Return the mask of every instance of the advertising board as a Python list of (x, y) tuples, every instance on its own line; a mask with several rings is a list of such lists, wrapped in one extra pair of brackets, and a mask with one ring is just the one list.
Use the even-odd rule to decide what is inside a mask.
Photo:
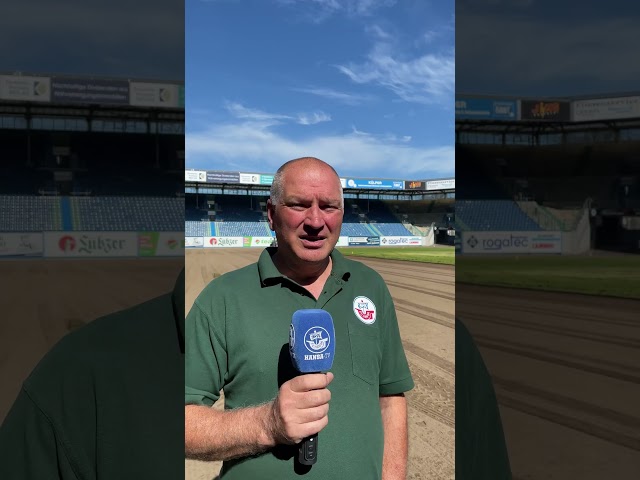
[(209, 183), (240, 183), (240, 172), (213, 171), (206, 171), (206, 181)]
[(243, 247), (244, 243), (243, 237), (204, 237), (204, 248), (214, 248), (237, 247)]
[(380, 246), (380, 237), (370, 236), (348, 236), (348, 246)]
[(207, 171), (197, 170), (185, 170), (185, 181), (194, 182), (206, 182), (207, 175)]
[(43, 253), (43, 237), (42, 233), (0, 233), (0, 257), (9, 256), (41, 256)]
[(134, 257), (138, 255), (138, 237), (136, 233), (128, 232), (44, 232), (44, 256), (49, 257), (78, 258), (83, 257)]
[(203, 247), (204, 245), (204, 238), (202, 237), (185, 237), (185, 248)]
[(336, 245), (337, 246), (349, 246), (349, 237), (347, 236), (340, 236)]
[(495, 120), (504, 120), (512, 121), (518, 119), (518, 104), (516, 100), (501, 100), (485, 98), (474, 98), (460, 97), (455, 99), (455, 119)]
[(135, 106), (155, 107), (164, 108), (179, 108), (180, 97), (179, 89), (177, 84), (150, 83), (142, 82), (130, 82), (130, 105)]
[(562, 237), (560, 232), (543, 231), (523, 232), (495, 232), (482, 231), (478, 232), (462, 232), (462, 240), (461, 245), (462, 253), (487, 254), (520, 254), (561, 253), (562, 241)]
[(51, 80), (51, 101), (59, 103), (105, 104), (122, 105), (129, 105), (129, 82), (125, 80), (106, 80), (81, 78), (53, 77)]
[(549, 121), (555, 121), (566, 122), (570, 121), (570, 106), (569, 102), (563, 101), (526, 100), (521, 100), (521, 105), (520, 109), (521, 113), (520, 118), (522, 120)]
[(427, 181), (426, 184), (426, 190), (434, 190), (451, 189), (455, 189), (455, 177), (450, 179), (443, 179)]
[(138, 235), (138, 255), (143, 257), (150, 256), (183, 256), (186, 242), (183, 232), (140, 232)]
[(259, 247), (264, 248), (270, 246), (273, 242), (275, 238), (268, 236), (270, 237), (244, 237), (243, 242), (243, 247)]
[(240, 172), (239, 175), (239, 183), (246, 184), (255, 184), (257, 185), (261, 183), (260, 180), (260, 175), (255, 173), (244, 173)]
[(0, 75), (0, 99), (22, 101), (50, 102), (51, 98), (51, 83), (49, 77), (41, 77), (14, 75)]
[(574, 101), (572, 104), (572, 121), (578, 122), (583, 121), (612, 120), (630, 118), (640, 118), (640, 96), (626, 96), (628, 97), (607, 98), (586, 100)]
[(346, 181), (346, 188), (356, 188), (379, 189), (385, 189), (402, 190), (404, 187), (404, 181), (387, 180), (369, 179), (365, 179), (347, 178)]
[(423, 181), (405, 181), (404, 184), (404, 189), (407, 190), (425, 190), (427, 184)]
[(411, 245), (415, 246), (418, 245), (422, 245), (422, 238), (418, 236), (384, 236), (380, 238), (380, 246), (407, 246)]

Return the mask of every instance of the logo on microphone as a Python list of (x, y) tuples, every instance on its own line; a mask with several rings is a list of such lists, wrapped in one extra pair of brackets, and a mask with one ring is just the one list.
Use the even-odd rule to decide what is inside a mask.
[(311, 328), (305, 333), (304, 340), (305, 346), (309, 352), (316, 354), (320, 354), (326, 351), (329, 346), (330, 342), (330, 338), (327, 330), (322, 327), (315, 326)]
[(369, 325), (374, 323), (376, 319), (376, 307), (374, 303), (368, 298), (363, 296), (359, 296), (354, 299), (353, 304), (353, 309), (355, 314), (358, 319), (364, 323)]

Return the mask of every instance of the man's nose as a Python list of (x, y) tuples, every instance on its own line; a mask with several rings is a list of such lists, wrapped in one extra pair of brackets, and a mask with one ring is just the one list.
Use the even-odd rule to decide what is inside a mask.
[(317, 206), (311, 206), (307, 211), (307, 215), (305, 221), (305, 225), (309, 226), (315, 229), (321, 229), (324, 225), (324, 219), (322, 214), (322, 210)]

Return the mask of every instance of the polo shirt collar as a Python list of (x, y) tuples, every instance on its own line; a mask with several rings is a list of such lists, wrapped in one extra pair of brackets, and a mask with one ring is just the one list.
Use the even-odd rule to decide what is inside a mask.
[[(263, 286), (269, 285), (275, 280), (287, 278), (279, 272), (274, 263), (272, 257), (277, 252), (277, 247), (266, 247), (260, 255), (258, 262), (258, 268), (261, 284)], [(351, 273), (348, 263), (342, 254), (336, 248), (331, 252), (332, 268), (331, 276), (338, 281), (347, 281)]]

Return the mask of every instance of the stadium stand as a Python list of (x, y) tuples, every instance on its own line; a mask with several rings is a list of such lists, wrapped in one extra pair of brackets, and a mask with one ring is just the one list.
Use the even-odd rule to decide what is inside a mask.
[(464, 222), (469, 229), (479, 231), (532, 231), (543, 230), (540, 225), (527, 215), (514, 201), (504, 200), (458, 200), (456, 203), (456, 217)]
[(0, 197), (0, 231), (9, 232), (54, 231), (62, 230), (62, 217), (60, 201), (57, 197), (53, 197), (20, 195), (4, 195)]

